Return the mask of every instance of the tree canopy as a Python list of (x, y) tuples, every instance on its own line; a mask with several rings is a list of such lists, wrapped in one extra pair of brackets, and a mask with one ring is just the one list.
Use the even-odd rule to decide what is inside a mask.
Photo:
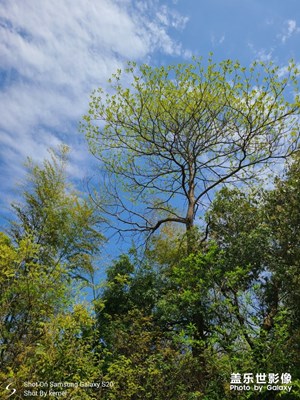
[(98, 252), (100, 246), (104, 239), (97, 226), (102, 221), (95, 209), (67, 181), (66, 172), (69, 148), (66, 146), (62, 146), (56, 150), (49, 149), (50, 159), (44, 161), (42, 166), (36, 164), (28, 158), (26, 165), (27, 169), (27, 177), (25, 189), (20, 202), (14, 202), (12, 206), (15, 216), (10, 228), (10, 235), (17, 244), (26, 236), (31, 236), (33, 241), (40, 247), (39, 261), (48, 264), (64, 264), (70, 273), (81, 273), (93, 270), (90, 261), (94, 253)]
[(134, 231), (153, 232), (166, 222), (174, 222), (184, 224), (188, 232), (193, 226), (197, 215), (203, 215), (214, 191), (226, 183), (245, 182), (255, 179), (268, 166), (286, 158), (297, 150), (299, 142), (299, 96), (297, 92), (297, 69), (294, 63), (290, 63), (287, 76), (282, 76), (280, 69), (272, 64), (255, 63), (249, 68), (242, 67), (238, 62), (226, 60), (218, 64), (209, 59), (206, 65), (202, 60), (196, 60), (191, 64), (182, 64), (153, 68), (147, 65), (138, 66), (131, 62), (123, 73), (120, 69), (110, 80), (110, 88), (107, 94), (100, 88), (92, 94), (88, 113), (84, 118), (82, 129), (86, 134), (91, 152), (101, 160), (101, 168), (105, 174), (106, 196), (101, 201), (101, 206), (112, 218), (112, 225), (120, 231)]

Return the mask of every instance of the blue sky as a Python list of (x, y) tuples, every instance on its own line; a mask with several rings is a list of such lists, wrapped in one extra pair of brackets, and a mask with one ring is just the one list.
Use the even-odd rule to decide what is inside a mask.
[(217, 61), (226, 58), (237, 59), (246, 66), (256, 59), (267, 61), (272, 60), (284, 70), (291, 57), (300, 65), (300, 0), (86, 0), (0, 0), (0, 203), (3, 214), (15, 195), (16, 183), (22, 180), (24, 172), (23, 163), (28, 155), (40, 163), (48, 154), (46, 149), (64, 142), (72, 148), (69, 172), (73, 179), (83, 179), (91, 174), (94, 161), (88, 153), (86, 142), (78, 130), (78, 122), (87, 110), (90, 92), (99, 85), (105, 88), (108, 77), (118, 68), (122, 68), (128, 60), (157, 65), (189, 61), (192, 55), (207, 56), (212, 50)]

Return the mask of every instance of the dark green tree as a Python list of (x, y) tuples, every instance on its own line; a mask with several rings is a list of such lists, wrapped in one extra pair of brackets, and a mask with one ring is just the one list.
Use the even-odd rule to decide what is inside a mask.
[[(210, 238), (215, 240), (221, 251), (214, 268), (216, 273), (214, 283), (217, 302), (215, 311), (218, 316), (219, 333), (216, 337), (218, 345), (229, 358), (233, 369), (243, 371), (249, 370), (249, 364), (253, 371), (265, 370), (267, 372), (275, 369), (291, 373), (295, 387), (292, 395), (286, 395), (286, 398), (298, 398), (298, 391), (300, 370), (299, 359), (299, 295), (298, 291), (299, 271), (299, 252), (298, 233), (299, 211), (299, 156), (295, 155), (293, 162), (288, 166), (285, 177), (275, 179), (275, 188), (269, 191), (261, 190), (253, 194), (235, 190), (222, 189), (213, 203), (210, 214)], [(266, 392), (261, 399), (274, 399), (274, 393)], [(277, 396), (283, 396), (283, 392)]]

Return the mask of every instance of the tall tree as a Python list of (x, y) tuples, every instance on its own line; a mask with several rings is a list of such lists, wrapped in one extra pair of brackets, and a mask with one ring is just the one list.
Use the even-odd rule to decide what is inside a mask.
[[(72, 295), (76, 286), (72, 277), (83, 277), (93, 272), (93, 257), (97, 254), (104, 238), (96, 228), (97, 218), (95, 211), (67, 182), (66, 172), (67, 148), (63, 147), (57, 152), (51, 151), (51, 160), (46, 160), (42, 166), (29, 162), (27, 179), (21, 202), (12, 206), (16, 216), (9, 229), (9, 236), (0, 233), (0, 282), (1, 286), (0, 299), (0, 359), (2, 371), (0, 378), (7, 382), (8, 377), (29, 379), (35, 367), (30, 360), (39, 358), (37, 350), (47, 335), (46, 330), (56, 318), (60, 320), (66, 317), (72, 306)], [(59, 337), (66, 332), (65, 326), (57, 328)]]
[[(138, 67), (131, 62), (123, 75), (120, 69), (110, 80), (111, 89), (107, 95), (101, 88), (92, 93), (89, 112), (84, 118), (82, 129), (87, 135), (91, 152), (101, 160), (101, 166), (106, 174), (105, 182), (107, 191), (106, 204), (100, 206), (115, 220), (111, 224), (120, 231), (132, 231), (153, 232), (166, 222), (182, 223), (188, 232), (192, 229), (198, 212), (203, 213), (212, 193), (224, 183), (253, 179), (266, 166), (288, 156), (296, 150), (299, 140), (299, 95), (289, 102), (287, 98), (288, 92), (297, 86), (297, 70), (294, 63), (290, 63), (287, 77), (282, 77), (278, 68), (272, 64), (254, 63), (248, 70), (236, 62), (227, 60), (217, 64), (210, 58), (206, 67), (198, 59), (191, 64), (184, 64), (155, 68), (145, 65)], [(123, 196), (127, 192), (130, 197)]]
[(18, 243), (25, 237), (30, 235), (35, 243), (39, 246), (39, 261), (49, 266), (61, 263), (66, 265), (70, 273), (86, 272), (92, 270), (91, 260), (93, 255), (98, 252), (104, 236), (99, 233), (97, 226), (101, 221), (94, 208), (68, 183), (66, 173), (69, 150), (67, 146), (61, 146), (58, 150), (50, 149), (50, 160), (45, 160), (42, 166), (36, 165), (30, 158), (27, 162), (28, 173), (22, 197), (22, 201), (13, 203), (12, 206), (15, 217), (11, 224), (9, 231), (14, 242)]

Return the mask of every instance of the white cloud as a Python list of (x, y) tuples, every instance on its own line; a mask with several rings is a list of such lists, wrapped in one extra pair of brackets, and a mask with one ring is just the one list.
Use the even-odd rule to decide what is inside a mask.
[(252, 52), (256, 61), (268, 62), (272, 60), (273, 56), (274, 48), (269, 49), (269, 50), (262, 48), (256, 48), (253, 43), (249, 42), (248, 41), (248, 46)]
[(272, 59), (272, 57), (273, 49), (269, 50), (269, 51), (265, 49), (258, 49), (256, 53), (256, 58), (258, 61), (267, 62), (271, 61)]
[[(170, 36), (168, 29), (183, 29), (187, 19), (156, 0), (61, 0), (57, 1), (49, 0), (1, 0), (0, 5), (0, 152), (2, 167), (0, 185), (6, 191), (11, 182), (20, 171), (20, 166), (27, 155), (39, 160), (47, 155), (47, 148), (61, 142), (65, 142), (71, 146), (76, 155), (83, 148), (83, 140), (77, 133), (76, 125), (87, 109), (90, 91), (98, 86), (105, 86), (107, 78), (128, 60), (148, 60), (152, 53), (158, 50), (167, 54), (186, 55), (186, 50)], [(73, 166), (74, 175), (82, 174), (82, 168)], [(88, 154), (83, 152), (84, 156), (76, 159), (83, 165)]]
[(287, 20), (284, 24), (285, 25), (283, 30), (281, 34), (278, 36), (281, 38), (281, 42), (283, 43), (287, 42), (285, 41), (291, 37), (291, 36), (300, 32), (300, 28), (298, 26), (297, 28), (297, 23), (295, 20), (291, 19)]
[(173, 10), (171, 10), (166, 6), (165, 5), (161, 7), (161, 9), (156, 14), (156, 16), (161, 23), (167, 27), (171, 27), (177, 29), (183, 29), (188, 21), (189, 18), (184, 16)]
[(288, 26), (287, 31), (289, 35), (291, 35), (297, 30), (296, 25), (297, 25), (295, 20), (288, 20), (287, 23)]
[[(285, 77), (287, 77), (290, 73), (291, 71), (291, 67), (293, 67), (289, 62), (288, 64), (283, 66), (280, 68), (279, 68), (277, 73), (280, 78)], [(299, 77), (300, 73), (300, 63), (298, 63), (294, 65), (294, 67), (297, 71), (298, 72), (296, 72)]]
[(225, 37), (224, 33), (221, 37), (216, 37), (215, 34), (211, 34), (211, 37), (210, 38), (212, 46), (215, 46), (220, 45), (225, 41)]
[(222, 35), (220, 39), (219, 40), (219, 44), (222, 44), (223, 43), (225, 39), (225, 35)]

